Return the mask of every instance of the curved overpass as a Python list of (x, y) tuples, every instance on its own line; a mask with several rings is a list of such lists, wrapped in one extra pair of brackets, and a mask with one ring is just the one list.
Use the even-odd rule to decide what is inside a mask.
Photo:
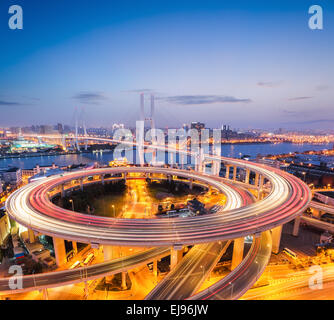
[[(224, 240), (229, 240), (265, 231), (292, 220), (307, 207), (311, 198), (311, 193), (308, 187), (298, 179), (288, 174), (251, 163), (241, 162), (243, 166), (254, 168), (268, 178), (272, 186), (270, 193), (264, 200), (240, 208), (228, 210), (224, 214), (218, 213), (181, 219), (177, 218), (161, 219), (121, 219), (90, 216), (63, 209), (51, 203), (48, 192), (66, 182), (84, 177), (109, 173), (143, 172), (156, 173), (161, 173), (180, 176), (201, 181), (218, 189), (222, 192), (226, 193), (232, 207), (239, 199), (236, 193), (222, 182), (212, 179), (209, 175), (173, 169), (131, 167), (133, 168), (113, 168), (89, 170), (71, 173), (42, 181), (29, 184), (13, 193), (6, 201), (7, 212), (14, 220), (31, 229), (41, 233), (66, 239), (103, 244), (130, 246), (159, 246), (188, 245)], [(239, 160), (232, 160), (234, 164)]]
[(258, 279), (263, 272), (269, 261), (271, 253), (271, 236), (269, 231), (267, 231), (256, 237), (246, 257), (238, 267), (225, 277), (208, 288), (189, 298), (191, 300), (234, 300), (240, 298)]
[[(180, 261), (174, 269), (170, 271), (166, 277), (158, 283), (158, 284), (145, 298), (145, 300), (181, 300), (186, 299), (193, 295), (200, 287), (230, 245), (231, 241), (205, 243), (193, 246), (184, 258)], [(239, 192), (243, 200), (241, 204), (243, 206), (251, 204), (254, 201), (253, 196), (241, 188), (235, 189)], [(232, 185), (230, 186), (236, 188), (236, 187)]]
[[(77, 269), (52, 272), (36, 275), (23, 276), (23, 285), (22, 289), (11, 290), (9, 286), (9, 278), (0, 278), (0, 294), (10, 294), (34, 290), (38, 290), (72, 284), (95, 279), (125, 271), (148, 263), (152, 261), (163, 257), (170, 254), (170, 248), (158, 247), (143, 251), (133, 255), (118, 259)], [(251, 196), (244, 190), (237, 188), (233, 185), (227, 184), (226, 187), (230, 194), (232, 194), (239, 201), (235, 202), (231, 201), (231, 198), (227, 198), (225, 209), (248, 204), (252, 202)], [(201, 259), (207, 259), (207, 252), (201, 251)], [(196, 247), (202, 247), (205, 249), (207, 245), (199, 245)], [(208, 245), (215, 245), (219, 243), (212, 243)]]
[[(308, 187), (299, 179), (282, 171), (246, 161), (216, 156), (205, 155), (204, 160), (209, 161), (215, 161), (245, 169), (260, 174), (270, 182), (271, 188), (269, 194), (261, 201), (240, 208), (234, 209), (236, 203), (242, 199), (225, 185), (221, 179), (213, 178), (209, 175), (180, 170), (156, 168), (116, 168), (100, 169), (66, 174), (40, 182), (30, 184), (13, 193), (6, 202), (7, 210), (10, 216), (21, 224), (38, 232), (71, 240), (104, 244), (130, 246), (152, 246), (165, 247), (165, 246), (198, 244), (216, 241), (225, 241), (249, 235), (265, 232), (261, 239), (265, 239), (268, 230), (292, 220), (306, 209), (311, 199), (311, 193)], [(115, 219), (89, 216), (59, 208), (51, 203), (48, 193), (61, 185), (70, 181), (88, 176), (113, 173), (141, 172), (158, 173), (180, 176), (190, 179), (194, 179), (213, 186), (228, 195), (227, 211), (205, 216), (190, 217), (183, 219), (173, 218), (165, 219)], [(248, 256), (238, 268), (226, 278), (232, 281), (245, 281), (246, 274), (252, 278), (243, 287), (247, 287), (263, 270), (252, 264), (260, 262), (255, 257), (262, 257), (261, 264), (264, 268), (270, 256), (270, 250), (258, 243), (256, 239)], [(226, 285), (220, 281), (216, 291), (213, 296), (211, 286), (210, 297), (204, 296), (202, 298), (223, 297), (217, 293), (226, 292)], [(242, 293), (242, 285), (236, 292), (235, 297)], [(149, 146), (158, 149), (165, 150), (165, 147)], [(94, 139), (111, 141), (107, 139)], [(246, 261), (250, 261), (246, 267)]]
[(323, 211), (330, 214), (334, 214), (334, 207), (330, 205), (314, 201), (311, 201), (310, 203), (310, 207), (318, 210)]
[(129, 270), (148, 263), (155, 259), (159, 259), (167, 256), (170, 252), (170, 248), (157, 247), (125, 257), (85, 267), (69, 270), (58, 271), (32, 275), (27, 275), (22, 277), (22, 288), (15, 289), (11, 289), (9, 282), (10, 278), (0, 278), (0, 294), (10, 294), (22, 292), (62, 286), (95, 279)]

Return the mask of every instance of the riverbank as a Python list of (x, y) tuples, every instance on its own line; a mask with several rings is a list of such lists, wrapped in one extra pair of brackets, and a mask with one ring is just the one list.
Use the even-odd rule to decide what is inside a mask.
[(44, 157), (42, 156), (48, 157), (53, 156), (70, 155), (84, 153), (90, 153), (90, 151), (86, 151), (80, 152), (76, 151), (72, 152), (62, 152), (44, 153), (37, 153), (39, 152), (34, 153), (22, 154), (4, 155), (6, 156), (0, 155), (0, 160), (11, 159), (29, 158), (38, 157)]
[[(50, 166), (53, 162), (60, 167), (76, 164), (88, 164), (95, 162), (106, 164), (114, 160), (114, 152), (96, 152), (94, 153), (90, 150), (83, 150), (79, 152), (62, 152), (50, 154), (41, 153), (20, 155), (4, 157), (0, 157), (0, 168), (11, 167), (17, 167), (23, 169), (30, 169), (36, 166), (37, 164), (41, 166)], [(236, 144), (222, 144), (221, 153), (222, 156), (234, 158), (239, 158), (245, 155), (249, 156), (250, 160), (254, 160), (257, 156), (276, 155), (294, 153), (301, 153), (312, 150), (314, 151), (318, 151), (332, 148), (332, 144), (323, 144), (319, 145), (309, 144), (300, 144), (286, 143), (258, 143)], [(132, 154), (125, 154), (129, 161), (135, 161), (135, 159), (139, 159), (137, 151)], [(165, 153), (157, 153), (158, 161), (165, 162), (166, 158)], [(151, 159), (151, 154), (145, 154), (145, 158), (147, 162)]]

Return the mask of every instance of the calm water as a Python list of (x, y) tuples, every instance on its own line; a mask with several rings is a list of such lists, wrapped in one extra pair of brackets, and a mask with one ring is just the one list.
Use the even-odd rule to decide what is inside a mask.
[[(0, 162), (0, 168), (11, 166), (15, 166), (24, 169), (30, 169), (37, 165), (50, 165), (53, 163), (60, 166), (65, 166), (73, 164), (86, 164), (94, 162), (108, 163), (109, 161), (113, 160), (113, 153), (111, 152), (101, 154), (99, 153), (94, 154), (92, 153), (68, 155), (48, 156), (25, 158), (1, 159)], [(298, 144), (283, 143), (279, 144), (248, 144), (222, 145), (222, 154), (223, 156), (239, 158), (241, 153), (243, 155), (247, 154), (254, 158), (259, 154), (263, 155), (274, 154), (272, 155), (293, 152), (301, 152), (309, 150), (317, 150), (330, 149), (334, 146), (331, 144), (323, 144), (319, 145), (307, 144), (300, 145)], [(162, 155), (158, 156), (158, 161), (164, 161), (164, 156)], [(146, 159), (150, 159), (150, 155), (146, 154)]]

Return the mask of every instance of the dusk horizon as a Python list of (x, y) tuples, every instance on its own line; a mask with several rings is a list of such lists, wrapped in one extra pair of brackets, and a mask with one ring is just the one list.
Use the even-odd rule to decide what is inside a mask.
[[(84, 107), (91, 126), (108, 126), (112, 122), (120, 122), (130, 126), (138, 119), (138, 92), (154, 93), (156, 97), (156, 124), (161, 127), (170, 126), (177, 127), (187, 122), (203, 120), (210, 127), (220, 127), (225, 122), (236, 128), (249, 129), (253, 128), (264, 129), (278, 128), (293, 129), (331, 129), (334, 121), (333, 94), (334, 85), (332, 76), (334, 47), (331, 40), (334, 35), (334, 4), (328, 1), (322, 1), (324, 13), (324, 30), (311, 30), (308, 25), (309, 16), (307, 3), (300, 1), (292, 4), (288, 1), (277, 1), (269, 3), (264, 1), (253, 1), (251, 5), (243, 1), (232, 2), (210, 1), (205, 4), (201, 1), (159, 3), (151, 1), (119, 3), (99, 0), (99, 7), (87, 1), (81, 1), (80, 6), (67, 6), (65, 1), (51, 2), (35, 1), (29, 5), (24, 4), (24, 24), (22, 30), (10, 30), (7, 25), (8, 10), (6, 2), (0, 3), (0, 36), (4, 45), (1, 51), (0, 70), (0, 110), (7, 115), (0, 119), (0, 126), (22, 126), (41, 124), (70, 123), (75, 109)], [(16, 117), (22, 112), (26, 113), (24, 117)]]

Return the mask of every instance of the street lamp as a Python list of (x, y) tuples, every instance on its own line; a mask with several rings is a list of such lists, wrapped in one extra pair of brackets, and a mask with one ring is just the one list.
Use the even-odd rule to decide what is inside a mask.
[(74, 211), (74, 203), (72, 199), (70, 199), (69, 202), (71, 202), (72, 206), (72, 211)]
[(116, 206), (112, 205), (113, 211), (113, 215), (115, 218), (115, 207)]

